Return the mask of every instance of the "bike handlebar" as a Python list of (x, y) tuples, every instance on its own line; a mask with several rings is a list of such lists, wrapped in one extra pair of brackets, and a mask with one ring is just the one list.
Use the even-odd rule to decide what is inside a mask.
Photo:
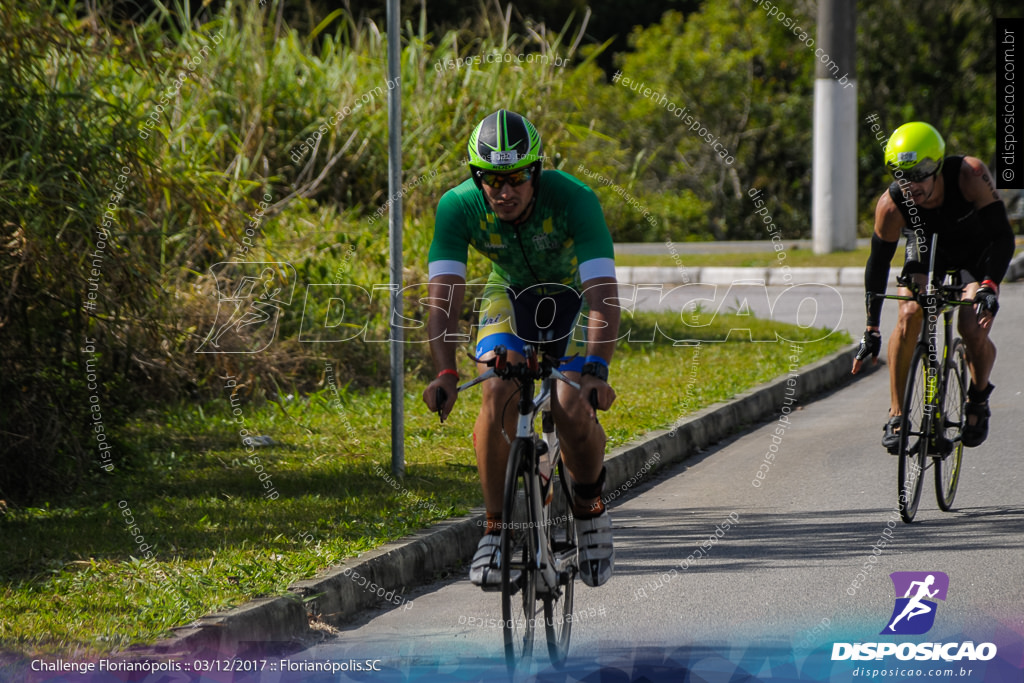
[[(570, 379), (559, 370), (560, 359), (552, 359), (548, 354), (542, 353), (539, 361), (536, 350), (531, 344), (524, 347), (525, 360), (521, 362), (512, 364), (507, 361), (508, 349), (500, 345), (495, 347), (493, 357), (485, 361), (468, 354), (472, 360), (487, 366), (488, 370), (458, 387), (457, 392), (461, 392), (494, 377), (504, 380), (543, 380), (551, 377), (579, 390), (580, 384)], [(442, 387), (436, 387), (435, 402), (438, 414), (447, 400), (447, 391)], [(592, 407), (597, 408), (597, 393), (595, 388), (589, 398)]]
[[(873, 299), (878, 298), (905, 301), (916, 301), (923, 304), (923, 297), (929, 296), (928, 292), (924, 290), (910, 277), (897, 277), (897, 284), (912, 291), (911, 296), (901, 295), (892, 295), (874, 292), (869, 292), (868, 296)], [(964, 284), (937, 284), (935, 292), (930, 296), (936, 296), (939, 300), (937, 305), (941, 306), (946, 304), (955, 305), (974, 305), (973, 301), (951, 298), (960, 296), (964, 289)]]
[(559, 359), (554, 359), (543, 353), (538, 361), (536, 349), (528, 344), (524, 350), (524, 361), (517, 363), (509, 363), (507, 359), (508, 351), (504, 346), (499, 345), (494, 348), (495, 355), (486, 361), (470, 356), (475, 362), (486, 365), (489, 369), (477, 377), (462, 385), (458, 388), (460, 392), (494, 376), (504, 380), (532, 380), (537, 381), (553, 377), (568, 384), (574, 388), (579, 389), (579, 384), (569, 379), (558, 369)]

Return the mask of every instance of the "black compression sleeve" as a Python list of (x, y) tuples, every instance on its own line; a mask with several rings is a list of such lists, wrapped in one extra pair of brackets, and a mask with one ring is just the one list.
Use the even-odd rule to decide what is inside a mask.
[(985, 263), (985, 271), (983, 279), (990, 279), (999, 284), (1005, 275), (1015, 250), (1015, 238), (1008, 219), (1004, 203), (1000, 200), (986, 206), (979, 211), (979, 217), (991, 243), (987, 251), (987, 257)]
[[(877, 234), (873, 234), (871, 240), (871, 252), (865, 268), (865, 289), (867, 294), (884, 294), (886, 290), (891, 262), (899, 242), (888, 242), (881, 239)], [(867, 326), (878, 326), (883, 302), (883, 298), (867, 296), (866, 300), (867, 316)]]

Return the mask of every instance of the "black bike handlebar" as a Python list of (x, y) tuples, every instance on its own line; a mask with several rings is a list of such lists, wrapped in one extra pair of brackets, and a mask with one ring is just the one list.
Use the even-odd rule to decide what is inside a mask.
[(494, 375), (502, 379), (516, 379), (541, 380), (546, 378), (562, 364), (561, 359), (550, 355), (541, 351), (538, 359), (538, 351), (533, 345), (525, 345), (524, 350), (524, 361), (513, 364), (507, 362), (508, 351), (506, 347), (499, 345), (494, 348), (494, 356), (485, 362), (467, 353), (471, 359), (494, 370)]
[[(555, 373), (557, 378), (568, 383), (575, 388), (579, 388), (578, 384), (569, 380), (557, 370), (561, 362), (560, 358), (553, 358), (542, 350), (538, 362), (537, 349), (531, 345), (524, 346), (525, 361), (513, 364), (507, 362), (508, 351), (506, 347), (499, 345), (494, 348), (494, 356), (485, 361), (475, 357), (471, 354), (466, 354), (475, 362), (491, 368), (482, 375), (459, 387), (459, 392), (487, 378), (496, 377), (506, 380), (543, 380)], [(447, 400), (447, 392), (442, 386), (435, 389), (435, 403), (440, 419), (440, 413)], [(589, 397), (589, 402), (596, 410), (598, 406), (597, 392), (595, 388)]]
[[(896, 278), (898, 285), (911, 290), (912, 294), (908, 296), (902, 295), (892, 295), (874, 292), (868, 292), (868, 296), (873, 299), (878, 298), (905, 301), (916, 301), (920, 303), (923, 297), (928, 296), (927, 292), (922, 289), (912, 277), (900, 277)], [(938, 297), (940, 306), (945, 304), (958, 305), (973, 305), (974, 301), (963, 300), (959, 298), (951, 298), (950, 294), (959, 297), (966, 286), (962, 283), (953, 285), (936, 284), (936, 291), (934, 295)]]

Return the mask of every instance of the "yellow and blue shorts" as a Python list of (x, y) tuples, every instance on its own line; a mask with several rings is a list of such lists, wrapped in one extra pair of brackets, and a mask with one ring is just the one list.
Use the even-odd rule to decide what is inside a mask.
[(517, 290), (501, 282), (488, 281), (481, 296), (485, 302), (480, 309), (475, 354), (478, 359), (499, 345), (523, 355), (525, 345), (543, 346), (547, 354), (559, 356), (563, 362), (558, 368), (564, 372), (578, 372), (582, 370), (586, 355), (588, 309), (585, 300), (577, 290), (565, 285), (548, 284)]

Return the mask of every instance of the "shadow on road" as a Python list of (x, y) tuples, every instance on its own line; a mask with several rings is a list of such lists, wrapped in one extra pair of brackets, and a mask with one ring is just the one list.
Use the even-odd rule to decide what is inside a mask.
[(880, 539), (885, 528), (891, 529), (890, 539), (882, 551), (961, 551), (1024, 548), (1024, 510), (989, 507), (968, 508), (908, 525), (901, 522), (895, 509), (840, 510), (776, 513), (741, 507), (716, 507), (644, 510), (642, 521), (624, 517), (616, 523), (616, 575), (650, 574), (675, 567), (694, 554), (687, 571), (739, 572), (762, 567), (778, 568), (848, 558), (863, 558)]

